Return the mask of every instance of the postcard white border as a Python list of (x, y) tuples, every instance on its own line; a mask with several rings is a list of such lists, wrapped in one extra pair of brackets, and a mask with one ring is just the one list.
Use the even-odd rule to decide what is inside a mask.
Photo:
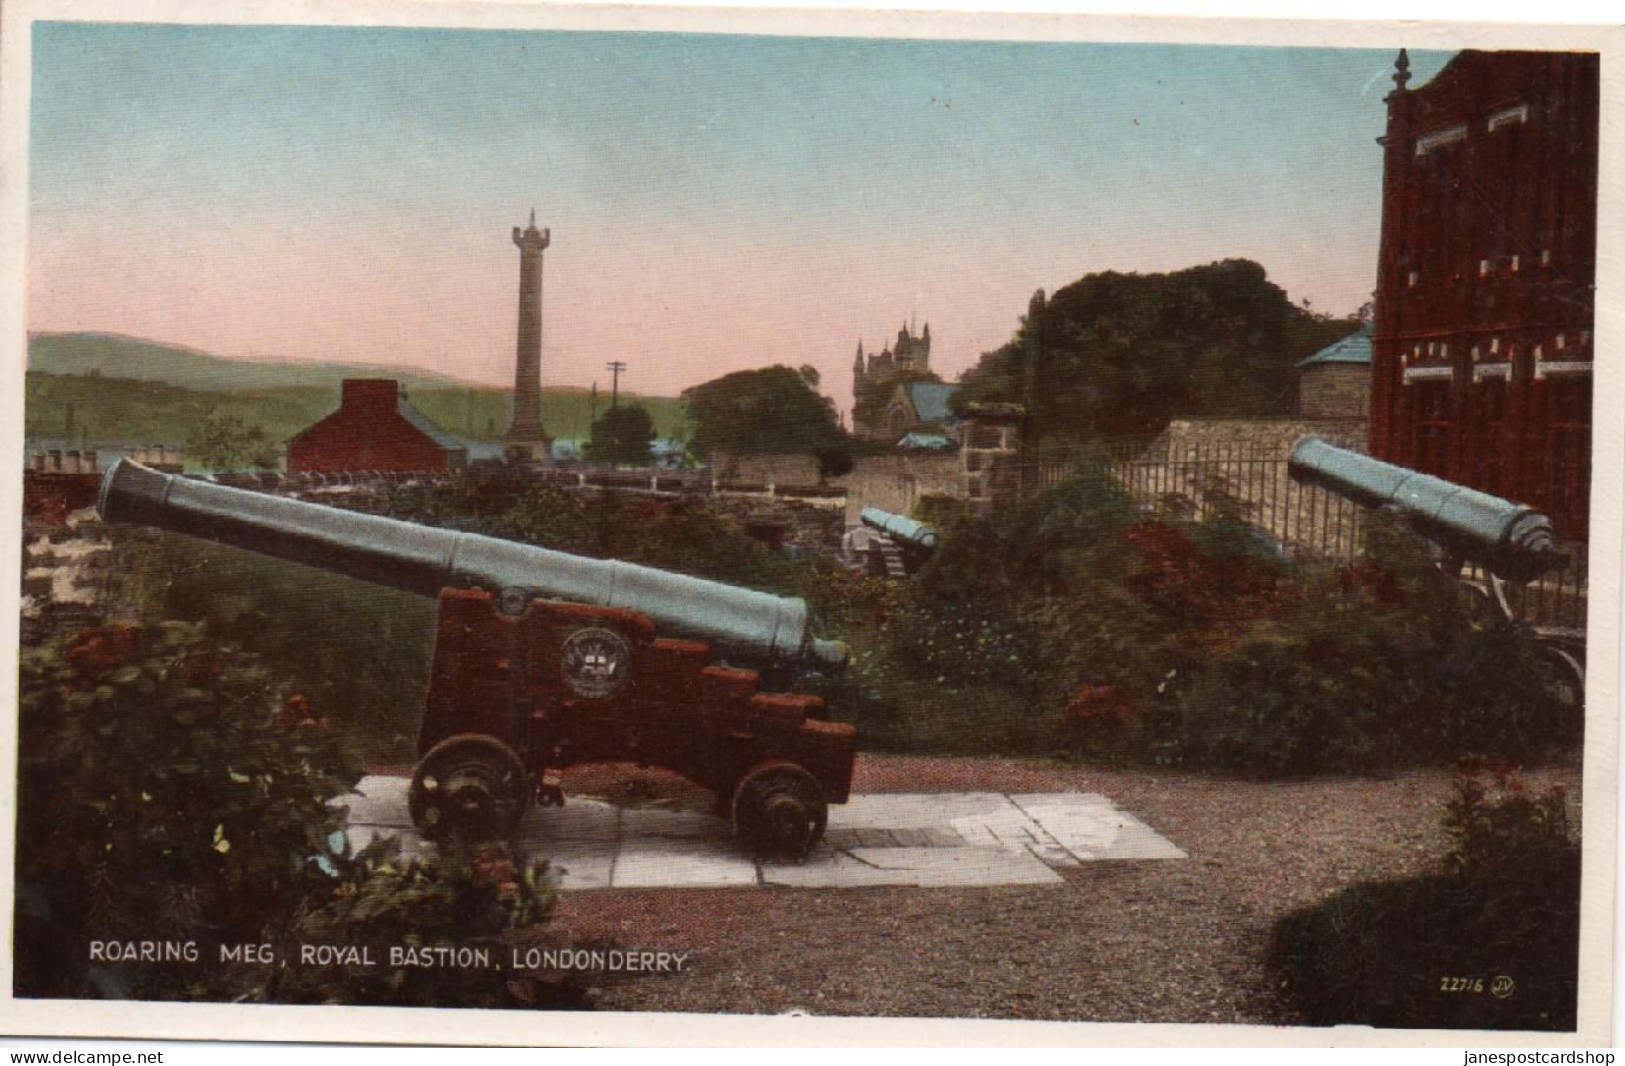
[[(646, 1045), (960, 1044), (1243, 1047), (1248, 1046), (1601, 1046), (1611, 1041), (1613, 1011), (1618, 740), (1622, 459), (1621, 360), (1599, 358), (1595, 381), (1587, 728), (1584, 774), (1584, 912), (1579, 1034), (1435, 1032), (1188, 1025), (590, 1013), (574, 1014), (426, 1009), (10, 1000), (8, 979), (0, 991), (0, 1033), (162, 1039), (287, 1040), (359, 1043)], [(1595, 25), (1552, 26), (1517, 23), (1297, 21), (1059, 14), (1088, 0), (1034, 0), (1021, 6), (1050, 13), (724, 9), (665, 6), (532, 6), (522, 3), (266, 0), (227, 7), (204, 0), (7, 0), (0, 16), (0, 362), (4, 375), (0, 408), (0, 469), (22, 469), (22, 377), (26, 361), (25, 272), (29, 23), (39, 20), (457, 26), (476, 28), (601, 29), (795, 35), (1024, 40), (1173, 41), (1188, 43), (1433, 49), (1484, 48), (1575, 48), (1603, 53), (1596, 350), (1616, 351), (1625, 331), (1625, 301), (1621, 298), (1625, 91), (1625, 29)], [(3, 676), (7, 707), (0, 745), (0, 946), (11, 944), (16, 736), (16, 658), (7, 656)], [(7, 608), (0, 608), (0, 646), (16, 648), (20, 479), (9, 481), (1, 518)], [(1378, 5), (1374, 12), (1391, 17), (1439, 11), (1439, 4)], [(1502, 17), (1589, 17), (1543, 4)], [(1296, 12), (1301, 5), (1255, 0), (1246, 11)], [(1157, 10), (1213, 10), (1215, 4), (1160, 0)]]

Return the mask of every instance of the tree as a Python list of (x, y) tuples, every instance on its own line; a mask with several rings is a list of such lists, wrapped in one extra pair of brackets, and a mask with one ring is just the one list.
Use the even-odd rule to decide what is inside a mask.
[(186, 456), (195, 464), (211, 470), (234, 470), (252, 466), (264, 469), (274, 468), (278, 461), (276, 449), (260, 426), (247, 424), (237, 415), (212, 412), (193, 428), (185, 443)]
[(592, 438), (585, 449), (588, 459), (607, 462), (646, 465), (650, 462), (650, 445), (656, 437), (652, 419), (643, 407), (633, 404), (624, 404), (613, 407), (593, 425)]
[(686, 390), (682, 395), (694, 426), (693, 449), (703, 456), (713, 452), (803, 454), (844, 443), (846, 437), (837, 424), (834, 411), (799, 372), (783, 365), (732, 373)]
[(814, 449), (814, 453), (819, 465), (819, 473), (821, 481), (850, 474), (854, 467), (854, 461), (848, 448), (838, 445), (829, 445)]
[(1035, 299), (1014, 338), (967, 373), (955, 405), (987, 401), (1018, 402), (1028, 405), (1030, 438), (1066, 441), (1157, 433), (1175, 417), (1252, 417), (1290, 414), (1295, 394), (1295, 363), (1355, 329), (1357, 321), (1316, 314), (1294, 305), (1279, 287), (1269, 282), (1263, 267), (1248, 260), (1227, 260), (1168, 274), (1093, 273), (1057, 291), (1047, 303)]

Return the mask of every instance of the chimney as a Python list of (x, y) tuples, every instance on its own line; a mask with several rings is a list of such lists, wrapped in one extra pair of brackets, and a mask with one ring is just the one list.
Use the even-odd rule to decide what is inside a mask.
[(399, 384), (393, 379), (345, 379), (342, 384), (341, 407), (346, 410), (365, 411), (396, 410), (399, 398)]

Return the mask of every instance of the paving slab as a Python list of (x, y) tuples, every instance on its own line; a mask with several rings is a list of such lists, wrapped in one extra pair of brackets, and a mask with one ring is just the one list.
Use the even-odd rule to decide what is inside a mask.
[(411, 829), (411, 822), (407, 801), (410, 782), (408, 778), (378, 775), (364, 777), (357, 785), (355, 791), (336, 802), (348, 809), (348, 819), (351, 824)]
[[(826, 836), (803, 863), (757, 862), (741, 853), (727, 821), (711, 813), (655, 807), (623, 808), (592, 797), (571, 797), (563, 808), (533, 808), (521, 823), (515, 842), (518, 856), (546, 858), (561, 889), (807, 887), (1037, 885), (1061, 882), (1058, 870), (1094, 861), (1182, 859), (1185, 853), (1105, 796), (1088, 793), (1007, 794), (981, 793), (864, 794), (831, 808)], [(347, 798), (349, 840), (357, 849), (378, 836), (397, 836), (407, 856), (432, 850), (409, 825), (406, 778), (375, 776), (362, 779), (355, 795)]]
[(1039, 825), (1078, 861), (1118, 860), (1184, 859), (1188, 855), (1130, 813), (1118, 809), (1107, 797), (1095, 794), (1048, 793), (1044, 794), (1012, 794), (1010, 801)]
[(1056, 871), (1029, 853), (998, 847), (963, 846), (952, 848), (930, 847), (890, 847), (854, 848), (826, 858), (816, 854), (799, 864), (762, 863), (762, 879), (766, 884), (793, 887), (969, 887), (993, 885), (1054, 884), (1064, 880)]
[(746, 855), (731, 848), (731, 837), (709, 840), (679, 841), (644, 838), (621, 848), (613, 873), (612, 888), (675, 888), (754, 887), (760, 884), (758, 864)]

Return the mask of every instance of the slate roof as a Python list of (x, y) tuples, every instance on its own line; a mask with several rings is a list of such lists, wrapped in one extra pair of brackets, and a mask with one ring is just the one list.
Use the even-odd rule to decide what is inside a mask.
[(897, 443), (897, 447), (904, 449), (933, 450), (939, 450), (947, 448), (950, 443), (947, 435), (939, 434), (911, 432), (907, 434)]
[(405, 397), (401, 396), (397, 404), (397, 413), (419, 431), (432, 440), (444, 450), (451, 452), (467, 452), (464, 443), (455, 437), (441, 430), (411, 406)]
[(949, 400), (960, 386), (931, 382), (911, 382), (905, 386), (909, 400), (913, 406), (920, 423), (950, 423), (959, 421), (949, 407)]
[(1372, 356), (1372, 343), (1369, 325), (1362, 325), (1357, 330), (1296, 364), (1298, 368), (1314, 365), (1338, 363), (1370, 365)]

